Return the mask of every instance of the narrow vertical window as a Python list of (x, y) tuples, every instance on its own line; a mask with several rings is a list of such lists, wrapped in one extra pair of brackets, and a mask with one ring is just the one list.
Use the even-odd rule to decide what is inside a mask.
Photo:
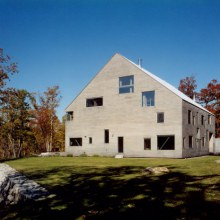
[(191, 110), (188, 110), (188, 124), (191, 124), (191, 117), (192, 113)]
[(164, 113), (162, 112), (158, 112), (157, 115), (157, 123), (164, 123)]
[(89, 137), (89, 144), (92, 144), (92, 137)]
[(109, 130), (107, 129), (105, 130), (104, 131), (104, 143), (109, 143)]
[(192, 148), (193, 146), (193, 137), (191, 136), (189, 136), (189, 148)]
[(206, 146), (205, 145), (205, 139), (206, 138), (202, 137), (202, 147)]
[(196, 125), (196, 119), (194, 115), (193, 118), (193, 125)]
[(211, 125), (211, 117), (212, 116), (208, 115), (208, 124)]
[(204, 117), (205, 116), (201, 115), (201, 125), (204, 125)]
[(185, 137), (183, 137), (183, 148), (185, 148)]

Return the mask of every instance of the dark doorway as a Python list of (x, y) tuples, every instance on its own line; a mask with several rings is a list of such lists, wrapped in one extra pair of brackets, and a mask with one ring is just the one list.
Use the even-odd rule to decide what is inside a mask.
[(118, 137), (118, 153), (123, 153), (123, 148), (124, 146), (123, 141), (124, 143), (123, 138), (123, 137)]

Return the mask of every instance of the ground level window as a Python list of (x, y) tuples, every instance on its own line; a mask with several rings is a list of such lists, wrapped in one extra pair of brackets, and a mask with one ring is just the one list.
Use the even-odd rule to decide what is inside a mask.
[(145, 138), (144, 141), (144, 150), (151, 150), (151, 139), (149, 138)]
[(92, 137), (89, 137), (89, 144), (92, 144)]
[(157, 146), (158, 150), (174, 150), (175, 148), (175, 136), (173, 135), (166, 135), (162, 136), (157, 136)]
[(70, 146), (82, 146), (82, 138), (70, 138)]
[(205, 139), (206, 138), (202, 137), (202, 147), (206, 146), (205, 145)]
[(192, 148), (193, 146), (193, 137), (191, 136), (189, 136), (189, 148)]
[(109, 130), (107, 129), (105, 130), (104, 131), (104, 143), (109, 143)]

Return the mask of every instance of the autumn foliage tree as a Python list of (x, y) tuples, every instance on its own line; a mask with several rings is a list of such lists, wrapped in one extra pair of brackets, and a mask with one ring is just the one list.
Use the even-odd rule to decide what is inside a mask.
[(218, 81), (214, 79), (209, 82), (206, 87), (201, 89), (200, 92), (196, 92), (197, 84), (195, 78), (191, 76), (192, 77), (187, 77), (184, 79), (180, 80), (179, 89), (182, 92), (191, 98), (193, 98), (195, 94), (198, 102), (208, 110), (214, 114), (216, 118), (215, 125), (216, 123), (216, 137), (220, 137), (220, 83), (218, 83)]
[(196, 94), (195, 89), (196, 91), (197, 85), (196, 81), (194, 77), (195, 76), (191, 76), (180, 80), (180, 83), (178, 89), (186, 95), (192, 99), (193, 99)]
[(220, 137), (220, 84), (217, 80), (213, 79), (210, 83), (208, 83), (207, 87), (200, 90), (200, 91), (198, 94), (198, 99), (201, 104), (207, 109), (214, 114), (215, 114), (216, 120), (216, 137)]
[[(29, 141), (30, 139), (34, 140), (33, 134), (30, 127), (30, 122), (32, 118), (31, 111), (30, 112), (31, 106), (30, 107), (31, 100), (31, 94), (25, 90), (18, 90), (14, 88), (9, 88), (2, 93), (1, 119), (1, 125), (0, 129), (2, 146), (4, 147), (4, 151), (7, 156), (5, 155), (6, 158), (18, 158), (24, 155), (24, 149), (26, 145), (26, 147), (30, 144)], [(31, 144), (33, 146), (33, 140)]]
[(39, 101), (34, 103), (34, 109), (35, 107), (34, 113), (35, 117), (34, 124), (34, 130), (39, 144), (41, 145), (42, 149), (44, 149), (48, 152), (51, 152), (53, 148), (57, 148), (54, 145), (58, 128), (60, 124), (60, 123), (56, 114), (56, 110), (59, 105), (61, 98), (59, 88), (58, 86), (54, 86), (52, 87), (48, 87), (47, 91), (42, 95), (39, 96)]

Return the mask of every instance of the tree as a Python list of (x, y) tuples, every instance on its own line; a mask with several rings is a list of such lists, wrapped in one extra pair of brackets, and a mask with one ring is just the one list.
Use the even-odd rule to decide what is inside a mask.
[(10, 75), (12, 75), (18, 72), (17, 67), (17, 63), (13, 62), (11, 62), (11, 60), (10, 56), (6, 55), (4, 55), (3, 50), (4, 49), (0, 48), (0, 92), (1, 90), (6, 84), (6, 80), (9, 80)]
[(196, 91), (197, 85), (196, 81), (194, 77), (195, 76), (191, 76), (180, 80), (180, 83), (178, 89), (186, 95), (192, 99), (193, 99), (196, 94), (195, 89)]
[[(46, 92), (44, 92), (44, 94), (39, 96), (39, 104), (35, 101), (34, 105), (35, 109), (35, 133), (38, 138), (39, 143), (41, 146), (43, 145), (47, 152), (53, 151), (52, 150), (56, 132), (57, 126), (59, 123), (59, 121), (56, 115), (56, 110), (59, 105), (61, 98), (59, 88), (58, 86), (54, 86), (52, 87), (48, 87)], [(40, 138), (41, 136), (43, 140), (43, 144)]]
[(198, 93), (198, 99), (200, 103), (201, 104), (207, 109), (214, 114), (215, 114), (216, 120), (216, 137), (220, 137), (220, 84), (217, 80), (213, 79), (210, 83), (208, 83), (207, 87), (200, 90), (200, 93)]
[(3, 103), (2, 101), (1, 116), (1, 139), (2, 145), (7, 154), (7, 157), (17, 158), (22, 156), (22, 152), (25, 144), (26, 146), (28, 141), (31, 137), (33, 140), (33, 134), (30, 127), (30, 122), (32, 118), (30, 102), (32, 98), (30, 93), (25, 90), (18, 90), (13, 88), (9, 88), (6, 90), (2, 91), (2, 97)]

